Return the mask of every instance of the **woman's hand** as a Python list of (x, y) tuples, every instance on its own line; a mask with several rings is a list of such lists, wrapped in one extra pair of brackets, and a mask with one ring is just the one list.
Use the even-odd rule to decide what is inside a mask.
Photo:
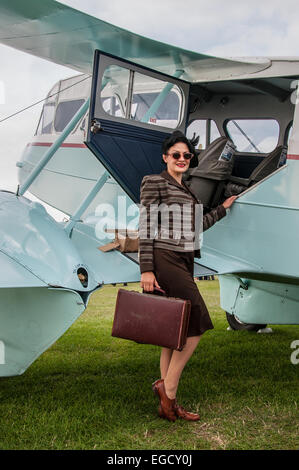
[(155, 289), (153, 288), (156, 287), (160, 288), (160, 287), (157, 281), (153, 272), (149, 271), (150, 272), (145, 272), (141, 274), (141, 288), (142, 288), (147, 292), (151, 292)]
[(236, 195), (234, 196), (232, 196), (226, 199), (222, 204), (226, 210), (227, 209), (230, 208), (233, 203), (238, 196)]

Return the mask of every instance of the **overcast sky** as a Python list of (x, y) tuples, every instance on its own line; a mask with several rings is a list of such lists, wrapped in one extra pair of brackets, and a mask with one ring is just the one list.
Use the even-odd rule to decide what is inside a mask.
[[(194, 51), (221, 56), (299, 56), (299, 30), (298, 26), (299, 8), (298, 0), (184, 0), (75, 0), (65, 0), (63, 3), (121, 27), (154, 39), (179, 46)], [(5, 46), (0, 46), (0, 120), (16, 111), (25, 107), (43, 98), (57, 81), (75, 74), (73, 70), (34, 57)], [(16, 190), (17, 184), (17, 174), (15, 164), (20, 158), (25, 145), (30, 141), (35, 131), (42, 106), (38, 106), (0, 124), (0, 189)], [(2, 104), (3, 93), (6, 100)]]

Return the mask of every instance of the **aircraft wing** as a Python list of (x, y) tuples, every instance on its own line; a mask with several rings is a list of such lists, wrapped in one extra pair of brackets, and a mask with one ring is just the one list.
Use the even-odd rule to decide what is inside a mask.
[(0, 251), (0, 263), (1, 267), (0, 274), (0, 288), (29, 287), (44, 287), (48, 285), (40, 279), (19, 263), (15, 260), (8, 256), (4, 253)]
[(120, 57), (169, 75), (174, 75), (177, 70), (184, 70), (183, 78), (191, 83), (209, 80), (217, 80), (242, 76), (263, 70), (271, 65), (271, 60), (264, 58), (258, 58), (242, 60), (223, 58), (219, 58), (190, 51), (141, 36), (52, 0), (0, 0), (0, 43), (81, 72), (92, 74), (93, 55), (95, 49)]

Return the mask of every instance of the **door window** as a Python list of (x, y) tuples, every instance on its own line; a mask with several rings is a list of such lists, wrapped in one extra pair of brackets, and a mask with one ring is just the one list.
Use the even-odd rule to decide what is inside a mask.
[(127, 119), (144, 124), (149, 124), (173, 129), (177, 128), (181, 120), (181, 110), (183, 102), (181, 89), (175, 83), (164, 81), (148, 75), (116, 65), (109, 65), (105, 70), (102, 76), (101, 83), (101, 89), (98, 91), (102, 110), (107, 114), (114, 117)]
[(134, 82), (131, 114), (131, 118), (138, 121), (171, 128), (176, 128), (179, 121), (179, 115), (181, 100), (181, 94), (179, 88), (175, 85), (171, 83), (167, 83), (149, 76), (136, 72), (134, 75)]
[(100, 94), (101, 104), (104, 111), (111, 116), (126, 117), (127, 112), (127, 100), (130, 78), (130, 72), (128, 69), (115, 65), (111, 65), (105, 69), (102, 79)]

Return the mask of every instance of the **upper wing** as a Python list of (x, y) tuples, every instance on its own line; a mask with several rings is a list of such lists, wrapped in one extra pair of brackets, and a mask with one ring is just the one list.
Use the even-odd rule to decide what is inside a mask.
[(172, 75), (179, 69), (185, 70), (182, 78), (191, 82), (231, 78), (256, 72), (267, 68), (272, 63), (267, 59), (255, 59), (246, 61), (218, 58), (189, 51), (144, 37), (133, 33), (52, 0), (0, 0), (0, 43), (85, 73), (92, 73), (93, 55), (95, 49), (132, 61), (136, 63), (167, 74)]

